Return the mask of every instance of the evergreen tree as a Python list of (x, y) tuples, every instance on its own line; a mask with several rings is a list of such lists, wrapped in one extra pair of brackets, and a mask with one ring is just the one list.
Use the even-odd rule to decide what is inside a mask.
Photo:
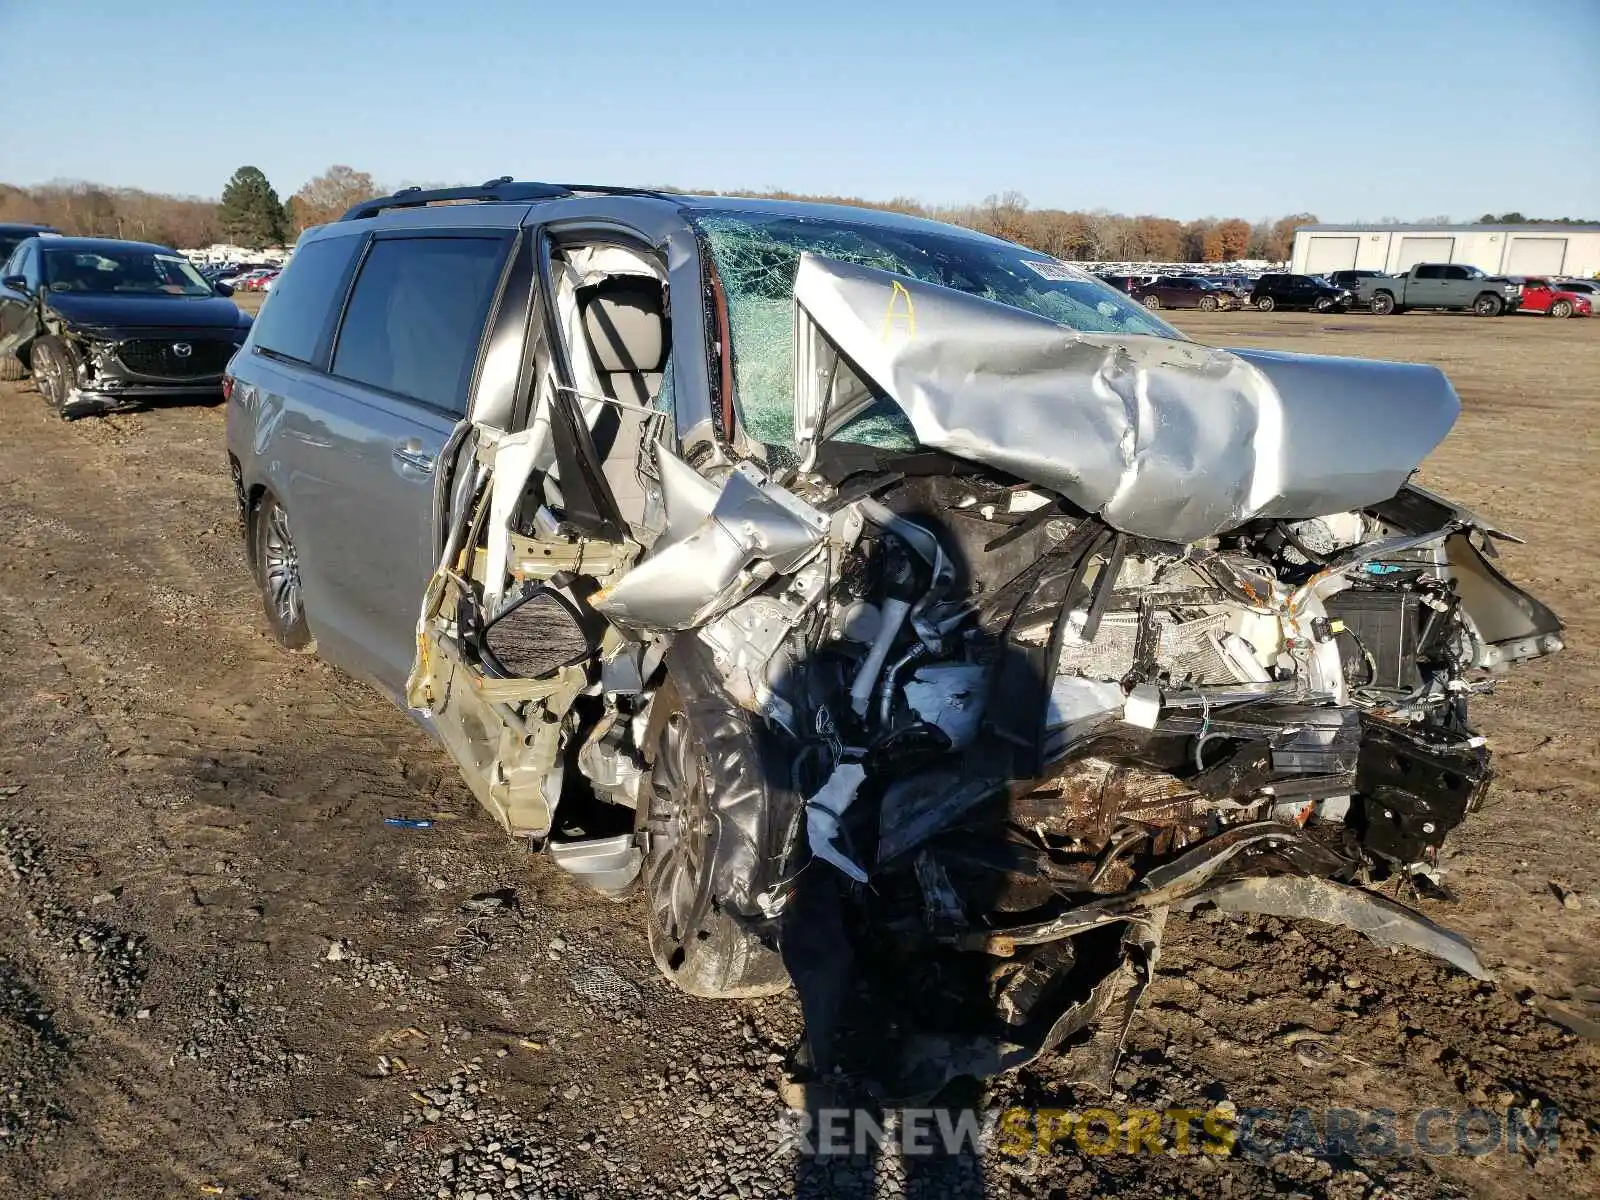
[(242, 166), (232, 176), (223, 190), (218, 213), (225, 235), (238, 244), (254, 250), (284, 241), (285, 215), (277, 194), (262, 171), (253, 166)]

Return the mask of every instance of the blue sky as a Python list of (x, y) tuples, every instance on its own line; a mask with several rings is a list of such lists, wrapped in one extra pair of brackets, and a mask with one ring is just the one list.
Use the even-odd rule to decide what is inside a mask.
[(1097, 208), (1189, 218), (1312, 211), (1329, 220), (1476, 216), (1487, 210), (1600, 218), (1600, 0), (1337, 0), (1209, 0), (1055, 3), (839, 0), (720, 2), (632, 0), (550, 4), (535, 0), (159, 0), (0, 0), (0, 62), (5, 63), (6, 133), (0, 143), (0, 180), (28, 184), (61, 177), (215, 196), (235, 166), (259, 165), (285, 197), (331, 163), (348, 163), (384, 182), (477, 181), (494, 175), (707, 189), (764, 187), (958, 204), (1016, 189), (1036, 207)]

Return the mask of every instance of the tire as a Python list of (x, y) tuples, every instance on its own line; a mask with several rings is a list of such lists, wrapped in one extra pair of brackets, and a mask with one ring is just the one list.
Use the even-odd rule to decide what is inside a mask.
[(45, 400), (45, 407), (64, 421), (70, 421), (72, 416), (67, 409), (67, 400), (72, 393), (72, 353), (58, 338), (39, 338), (29, 355), (29, 365), (34, 373), (34, 385)]
[(28, 379), (30, 372), (29, 367), (13, 354), (0, 354), (0, 382), (14, 382)]
[(741, 998), (776, 994), (790, 986), (780, 953), (724, 908), (712, 885), (725, 863), (749, 863), (751, 848), (714, 803), (706, 745), (715, 742), (720, 763), (743, 764), (751, 778), (720, 782), (719, 795), (765, 786), (758, 727), (741, 709), (710, 697), (688, 704), (670, 675), (653, 703), (664, 708), (653, 750), (647, 805), (641, 806), (640, 825), (650, 833), (644, 870), (647, 934), (652, 956), (663, 975), (683, 992), (701, 998)]
[(1145, 296), (1141, 299), (1141, 303), (1149, 310), (1155, 311), (1161, 309), (1161, 301), (1158, 295), (1153, 294)]
[(1397, 307), (1393, 295), (1387, 292), (1379, 292), (1373, 298), (1370, 303), (1371, 312), (1375, 315), (1383, 316), (1395, 314)]
[(1198, 301), (1198, 306), (1202, 311), (1213, 312), (1217, 311), (1220, 305), (1219, 300), (1213, 296), (1204, 296)]
[(1566, 319), (1572, 315), (1573, 307), (1570, 301), (1558, 300), (1553, 303), (1549, 311), (1549, 316), (1558, 319)]
[(1255, 301), (1255, 305), (1259, 312), (1269, 313), (1275, 310), (1276, 306), (1276, 300), (1271, 296), (1262, 296)]
[(1477, 315), (1485, 317), (1495, 317), (1501, 315), (1505, 308), (1504, 299), (1488, 292), (1476, 298), (1472, 305), (1472, 311)]
[(298, 552), (293, 539), (287, 512), (271, 493), (265, 493), (254, 507), (251, 520), (251, 543), (252, 565), (261, 589), (267, 625), (274, 640), (286, 649), (297, 651), (314, 649), (313, 639), (306, 620)]
[(1322, 297), (1313, 302), (1313, 311), (1320, 314), (1325, 314), (1332, 311), (1334, 307), (1334, 301), (1326, 297)]

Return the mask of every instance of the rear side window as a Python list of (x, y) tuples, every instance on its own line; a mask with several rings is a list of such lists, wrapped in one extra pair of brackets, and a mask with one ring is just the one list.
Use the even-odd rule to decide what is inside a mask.
[(307, 363), (315, 362), (319, 345), (326, 334), (343, 297), (343, 287), (353, 258), (363, 241), (358, 235), (315, 240), (298, 248), (272, 290), (270, 300), (257, 316), (254, 327), (255, 346), (271, 354)]
[(461, 415), (465, 414), (468, 385), (507, 248), (506, 239), (489, 237), (384, 238), (374, 241), (357, 279), (340, 333), (331, 369), (335, 375)]
[(1420, 266), (1416, 272), (1416, 278), (1421, 279), (1438, 279), (1444, 277), (1444, 268), (1438, 265)]

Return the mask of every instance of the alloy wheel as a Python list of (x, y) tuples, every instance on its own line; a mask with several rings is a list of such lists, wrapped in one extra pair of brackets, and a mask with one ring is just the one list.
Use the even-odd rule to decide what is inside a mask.
[(706, 866), (707, 831), (706, 818), (708, 804), (700, 761), (690, 720), (683, 711), (672, 712), (662, 731), (651, 779), (651, 805), (648, 825), (652, 864), (647, 883), (648, 901), (655, 928), (679, 945), (690, 937), (697, 919)]
[(268, 516), (263, 541), (263, 566), (264, 584), (268, 599), (278, 620), (284, 628), (294, 628), (302, 618), (303, 606), (298, 555), (290, 532), (287, 511), (274, 503)]
[(32, 365), (35, 385), (48, 406), (54, 410), (61, 411), (66, 399), (66, 383), (59, 358), (49, 345), (35, 346), (32, 357)]

